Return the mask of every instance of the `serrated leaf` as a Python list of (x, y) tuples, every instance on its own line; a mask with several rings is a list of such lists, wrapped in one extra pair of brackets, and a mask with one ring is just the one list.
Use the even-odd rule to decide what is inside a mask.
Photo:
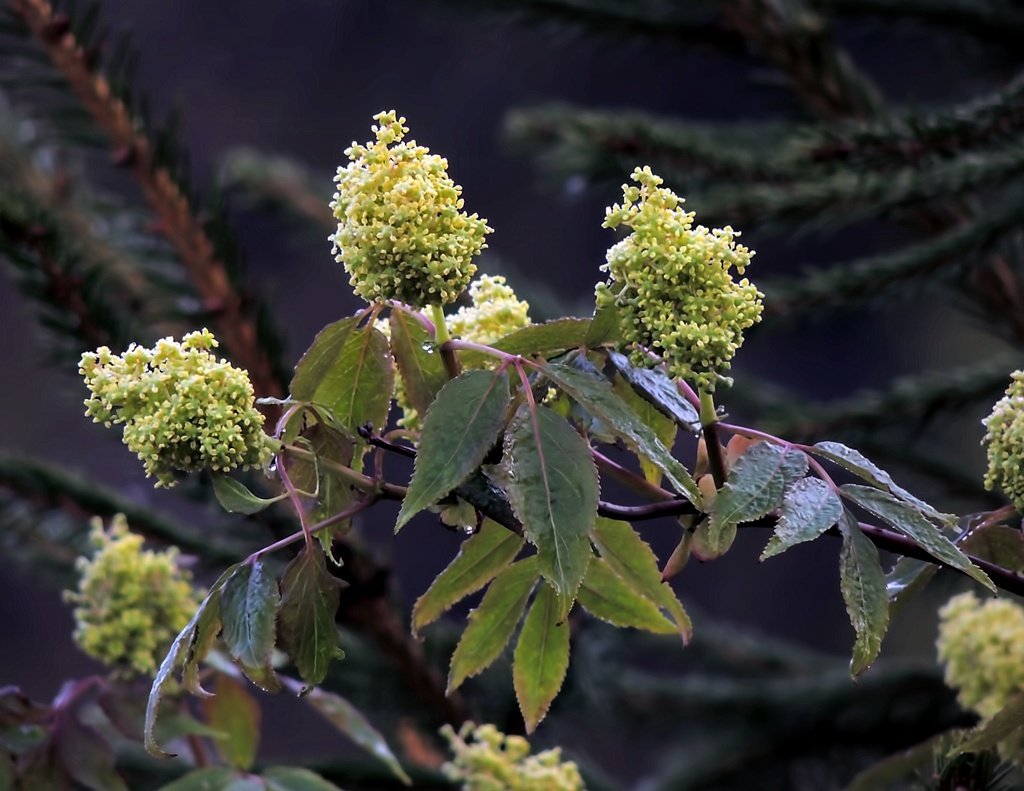
[(529, 540), (537, 547), (541, 571), (559, 593), (562, 617), (567, 615), (592, 554), (588, 535), (596, 523), (598, 499), (598, 477), (589, 446), (561, 416), (539, 405), (534, 411), (524, 406), (518, 411), (505, 438), (505, 456), (503, 463), (506, 473), (509, 500)]
[(848, 484), (841, 487), (843, 495), (874, 515), (889, 523), (893, 528), (907, 536), (938, 560), (966, 574), (995, 593), (995, 586), (986, 574), (976, 566), (930, 521), (916, 508), (898, 499), (890, 493), (879, 489), (853, 484)]
[(690, 547), (693, 556), (703, 562), (714, 560), (726, 554), (733, 544), (738, 534), (738, 527), (736, 523), (727, 523), (718, 528), (713, 534), (710, 520), (705, 518), (699, 521), (693, 531)]
[(568, 624), (559, 617), (559, 604), (557, 592), (550, 585), (542, 585), (526, 617), (514, 652), (513, 678), (516, 695), (528, 734), (533, 732), (547, 713), (551, 703), (560, 691), (569, 664), (570, 638)]
[[(675, 421), (665, 415), (633, 389), (620, 374), (616, 373), (612, 389), (640, 418), (655, 434), (659, 440), (667, 449), (671, 449), (675, 442), (678, 429)], [(655, 485), (660, 485), (663, 475), (661, 467), (642, 455), (639, 459), (644, 478)]]
[(761, 561), (779, 554), (794, 545), (814, 539), (838, 523), (843, 513), (842, 501), (830, 485), (818, 478), (804, 478), (793, 483), (785, 492), (778, 522), (773, 535), (760, 557)]
[(937, 565), (914, 558), (902, 557), (897, 561), (886, 575), (886, 589), (892, 612), (896, 612), (906, 597), (923, 587), (934, 575), (939, 570)]
[(818, 442), (810, 449), (813, 453), (829, 460), (867, 481), (877, 488), (887, 491), (915, 508), (923, 514), (946, 525), (953, 525), (957, 518), (953, 515), (940, 512), (933, 507), (896, 484), (888, 473), (872, 462), (856, 450), (837, 442)]
[(658, 634), (670, 634), (676, 632), (676, 627), (663, 616), (655, 603), (636, 591), (614, 572), (602, 558), (594, 558), (589, 565), (587, 573), (577, 595), (578, 603), (593, 616), (619, 627), (631, 627)]
[(486, 518), (478, 532), (463, 543), (458, 554), (445, 570), (434, 580), (426, 592), (415, 603), (412, 614), (412, 627), (414, 632), (437, 620), (442, 614), (463, 598), (481, 589), (512, 562), (525, 543), (520, 536)]
[(566, 365), (551, 364), (541, 369), (545, 376), (562, 389), (588, 411), (600, 419), (609, 431), (622, 440), (634, 452), (653, 462), (662, 469), (666, 477), (678, 491), (699, 507), (701, 499), (697, 486), (684, 466), (674, 458), (655, 433), (614, 391), (611, 385), (604, 377), (588, 373)]
[(240, 779), (240, 775), (235, 771), (226, 767), (206, 767), (194, 770), (159, 789), (159, 791), (226, 791), (236, 779)]
[(509, 402), (508, 378), (506, 373), (497, 374), (487, 371), (469, 371), (446, 383), (425, 415), (413, 474), (396, 523), (396, 532), (421, 510), (434, 504), (468, 478), (480, 465), (496, 441), (504, 424)]
[(304, 548), (288, 565), (281, 580), (281, 601), (278, 611), (279, 641), (282, 648), (291, 658), (303, 680), (312, 685), (320, 683), (326, 675), (329, 664), (339, 653), (337, 628), (335, 624), (335, 616), (339, 603), (341, 581), (328, 572), (323, 553)]
[(509, 354), (527, 356), (571, 349), (584, 345), (591, 323), (591, 319), (577, 318), (565, 318), (543, 323), (530, 325), (505, 336), (494, 343), (493, 347)]
[(434, 341), (433, 337), (419, 321), (404, 310), (393, 308), (390, 315), (391, 341), (391, 350), (400, 373), (405, 392), (409, 402), (421, 415), (425, 413), (448, 379), (441, 355), (436, 352), (427, 352), (424, 345)]
[(701, 425), (698, 410), (679, 391), (675, 381), (660, 369), (651, 369), (634, 367), (626, 356), (611, 349), (607, 354), (613, 365), (631, 387), (643, 398), (682, 428), (690, 433), (695, 434), (700, 433)]
[(317, 687), (305, 692), (299, 683), (291, 679), (283, 679), (285, 685), (302, 695), (301, 699), (309, 705), (323, 717), (336, 729), (386, 765), (404, 783), (408, 785), (411, 781), (380, 732), (370, 723), (362, 713), (345, 698)]
[(851, 675), (856, 676), (866, 670), (878, 655), (889, 621), (889, 608), (884, 575), (876, 548), (861, 531), (855, 519), (847, 511), (839, 522), (844, 544), (840, 556), (840, 584), (848, 615), (856, 636), (850, 665)]
[(287, 493), (271, 498), (262, 498), (254, 494), (242, 483), (225, 475), (214, 475), (212, 479), (214, 493), (221, 506), (228, 512), (248, 515), (255, 514), (287, 496)]
[(971, 752), (978, 752), (993, 748), (1024, 726), (1024, 694), (1018, 693), (1010, 698), (1004, 707), (988, 720), (966, 734), (965, 740), (950, 751), (950, 755)]
[[(219, 607), (219, 593), (224, 584), (237, 568), (237, 564), (228, 568), (214, 584), (207, 596), (200, 604), (195, 614), (176, 637), (158, 669), (149, 693), (144, 723), (143, 738), (145, 749), (152, 755), (159, 757), (175, 757), (162, 750), (156, 740), (154, 732), (159, 706), (166, 686), (172, 679), (172, 674), (179, 661), (191, 653), (191, 649), (196, 640), (197, 625), (203, 617), (208, 607)], [(201, 657), (197, 655), (189, 655), (189, 661), (198, 662)]]
[(730, 469), (727, 481), (713, 501), (705, 539), (708, 552), (722, 554), (735, 537), (735, 526), (764, 516), (780, 506), (787, 487), (804, 476), (809, 465), (803, 452), (778, 446), (772, 443), (761, 442), (749, 447)]
[(259, 705), (240, 682), (224, 674), (218, 674), (216, 684), (216, 694), (203, 702), (203, 710), (206, 722), (219, 733), (213, 741), (222, 760), (236, 769), (247, 770), (252, 767), (259, 743), (261, 714)]
[(676, 626), (675, 630), (688, 642), (692, 632), (691, 620), (670, 586), (662, 580), (657, 558), (649, 546), (628, 523), (599, 517), (592, 536), (603, 561), (633, 590), (649, 599), (668, 612)]
[(540, 572), (537, 556), (531, 556), (515, 563), (501, 573), (492, 581), (479, 606), (469, 614), (468, 624), (452, 656), (448, 684), (448, 693), (455, 691), (467, 678), (477, 675), (492, 664), (506, 647), (522, 615)]
[(264, 771), (261, 776), (268, 791), (342, 791), (339, 787), (328, 781), (319, 775), (307, 769), (291, 767), (273, 767)]
[(355, 316), (330, 324), (321, 331), (298, 363), (290, 386), (291, 396), (296, 400), (312, 402), (326, 407), (337, 421), (354, 434), (366, 422), (378, 428), (385, 425), (394, 386), (394, 371), (387, 338), (370, 323), (359, 327), (360, 316)]
[(277, 583), (273, 575), (269, 573), (261, 560), (256, 560), (253, 564), (242, 564), (226, 582), (221, 593), (222, 639), (229, 653), (249, 679), (264, 690), (277, 692), (279, 684), (271, 664), (271, 656), (275, 643), (276, 614), (280, 601)]

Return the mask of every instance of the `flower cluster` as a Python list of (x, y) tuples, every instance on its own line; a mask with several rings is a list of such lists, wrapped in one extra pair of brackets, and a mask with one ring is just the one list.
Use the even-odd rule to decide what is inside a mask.
[(143, 460), (147, 474), (157, 476), (159, 486), (173, 486), (175, 471), (189, 472), (207, 469), (218, 471), (266, 465), (272, 454), (270, 439), (262, 432), (263, 416), (255, 409), (253, 388), (246, 373), (208, 351), (218, 345), (211, 333), (205, 330), (188, 334), (180, 343), (168, 338), (158, 341), (153, 350), (133, 345), (121, 356), (114, 355), (107, 346), (83, 355), (79, 368), (92, 395), (85, 402), (88, 415), (107, 426), (124, 423), (123, 442)]
[(610, 282), (597, 286), (598, 305), (614, 302), (620, 312), (623, 337), (627, 342), (638, 345), (633, 354), (634, 365), (650, 365), (645, 349), (661, 357), (672, 376), (687, 378), (703, 390), (713, 391), (743, 340), (743, 331), (761, 319), (762, 295), (747, 279), (734, 282), (730, 269), (742, 274), (754, 253), (734, 240), (738, 234), (729, 227), (711, 230), (693, 225), (694, 215), (681, 209), (682, 199), (661, 185), (663, 180), (646, 167), (635, 169), (631, 177), (639, 186), (623, 185), (623, 203), (607, 208), (604, 228), (628, 227), (632, 232), (608, 250), (605, 270), (609, 272)]
[(471, 259), (486, 247), (484, 237), (492, 230), (475, 214), (464, 213), (460, 187), (447, 174), (448, 161), (411, 141), (403, 142), (406, 132), (405, 120), (391, 111), (374, 115), (376, 140), (363, 145), (354, 143), (345, 152), (351, 162), (336, 175), (337, 191), (330, 206), (339, 226), (331, 239), (337, 260), (344, 263), (355, 292), (369, 302), (396, 300), (418, 307), (451, 303), (465, 290), (477, 268)]
[(67, 600), (77, 605), (74, 611), (76, 623), (74, 638), (83, 651), (125, 675), (155, 673), (158, 663), (178, 632), (186, 625), (198, 605), (188, 572), (178, 568), (176, 547), (160, 552), (143, 550), (143, 538), (129, 532), (125, 518), (119, 514), (112, 521), (110, 532), (105, 532), (99, 519), (95, 520), (91, 538), (98, 551), (91, 560), (80, 558), (77, 565), (81, 575), (78, 591), (65, 593)]
[[(953, 597), (940, 611), (940, 627), (937, 645), (939, 660), (945, 663), (945, 682), (958, 691), (958, 699), (963, 706), (974, 711), (986, 721), (998, 713), (1014, 694), (1024, 692), (1024, 608), (1006, 599), (992, 599), (982, 602), (971, 592)], [(1000, 744), (1000, 752), (1004, 758), (1017, 759), (1024, 756), (1024, 733)]]
[(998, 484), (1018, 508), (1024, 508), (1024, 371), (1017, 371), (1012, 374), (1012, 380), (1003, 398), (995, 404), (989, 417), (982, 421), (987, 430), (983, 442), (988, 444), (988, 468), (985, 478), (985, 488), (994, 489)]
[(584, 788), (583, 780), (575, 763), (562, 760), (560, 748), (555, 748), (531, 756), (528, 741), (520, 736), (506, 736), (491, 725), (476, 726), (466, 722), (457, 734), (449, 725), (441, 730), (454, 752), (454, 761), (443, 766), (444, 772), (451, 780), (462, 783), (463, 791), (579, 791)]
[(506, 284), (506, 279), (501, 276), (482, 275), (468, 288), (473, 305), (460, 307), (455, 313), (446, 317), (446, 325), (451, 336), (478, 343), (490, 344), (511, 333), (530, 325), (529, 303), (518, 299), (512, 288)]

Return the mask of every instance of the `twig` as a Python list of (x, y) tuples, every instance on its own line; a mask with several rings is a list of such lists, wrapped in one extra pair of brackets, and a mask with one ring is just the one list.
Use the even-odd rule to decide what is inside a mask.
[(55, 15), (52, 5), (44, 0), (10, 0), (10, 6), (24, 21), (79, 100), (108, 138), (121, 163), (130, 169), (158, 220), (157, 227), (176, 249), (204, 305), (215, 317), (217, 330), (232, 357), (248, 370), (256, 391), (265, 396), (282, 396), (285, 389), (274, 373), (271, 361), (260, 345), (255, 323), (246, 311), (243, 297), (232, 284), (225, 263), (219, 259), (214, 245), (186, 196), (167, 169), (157, 164), (151, 142), (138, 128), (135, 120), (124, 103), (115, 96), (107, 79), (93, 71), (88, 55), (66, 24)]

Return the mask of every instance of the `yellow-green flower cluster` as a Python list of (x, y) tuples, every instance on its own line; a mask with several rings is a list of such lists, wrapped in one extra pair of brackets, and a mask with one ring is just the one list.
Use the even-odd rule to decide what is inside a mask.
[(529, 741), (519, 736), (507, 736), (488, 723), (478, 727), (471, 723), (465, 723), (457, 734), (449, 725), (443, 728), (442, 733), (448, 741), (454, 754), (454, 760), (443, 767), (445, 773), (451, 780), (462, 783), (463, 791), (581, 791), (585, 787), (576, 763), (562, 760), (560, 748), (555, 748), (531, 756)]
[[(971, 592), (953, 597), (940, 611), (940, 626), (937, 646), (939, 659), (945, 664), (945, 682), (958, 691), (958, 700), (965, 707), (974, 711), (985, 720), (992, 718), (1017, 693), (1024, 692), (1024, 609), (1009, 600), (992, 598), (982, 602)], [(1004, 758), (1018, 760), (1024, 756), (1024, 734), (1015, 735), (999, 746)]]
[(66, 592), (66, 599), (76, 605), (74, 612), (76, 623), (74, 638), (83, 651), (125, 675), (153, 675), (175, 636), (188, 622), (198, 605), (188, 572), (178, 568), (176, 547), (160, 552), (143, 550), (143, 537), (129, 532), (125, 518), (120, 514), (112, 520), (110, 531), (105, 532), (99, 519), (95, 520), (91, 538), (98, 551), (91, 560), (80, 558), (77, 563), (81, 576), (77, 592)]
[(363, 145), (354, 143), (345, 152), (350, 162), (336, 175), (337, 191), (330, 206), (339, 225), (331, 238), (337, 261), (344, 263), (355, 292), (369, 302), (396, 300), (418, 307), (452, 303), (466, 288), (477, 268), (472, 260), (485, 247), (484, 236), (491, 231), (484, 220), (463, 211), (462, 189), (447, 175), (448, 160), (430, 153), (428, 148), (403, 140), (409, 129), (393, 110), (374, 115), (376, 140)]
[(714, 229), (693, 225), (694, 214), (681, 209), (682, 199), (661, 185), (663, 180), (646, 167), (635, 169), (631, 177), (637, 185), (623, 185), (623, 203), (607, 208), (604, 228), (628, 227), (632, 232), (609, 250), (604, 268), (610, 273), (609, 283), (597, 286), (598, 305), (614, 302), (619, 309), (624, 340), (636, 345), (632, 357), (636, 365), (651, 365), (644, 348), (662, 358), (673, 376), (685, 378), (710, 393), (723, 376), (743, 339), (743, 332), (760, 319), (763, 295), (746, 279), (733, 281), (731, 269), (742, 275), (754, 252), (735, 242), (738, 235), (732, 228)]
[(263, 416), (255, 409), (253, 388), (247, 373), (209, 352), (219, 344), (206, 329), (186, 335), (180, 343), (170, 338), (159, 340), (153, 350), (133, 345), (121, 356), (114, 355), (107, 346), (83, 355), (79, 368), (92, 395), (85, 402), (87, 415), (106, 425), (124, 424), (123, 442), (143, 460), (147, 474), (157, 476), (159, 486), (173, 486), (175, 471), (191, 472), (206, 469), (217, 471), (265, 465), (272, 455), (271, 440), (262, 432)]
[(999, 486), (1019, 509), (1024, 510), (1024, 371), (1017, 371), (1012, 374), (1012, 380), (1003, 398), (995, 404), (991, 413), (982, 423), (988, 429), (983, 441), (988, 444), (988, 469), (984, 480), (986, 488), (991, 489)]
[(530, 325), (529, 304), (518, 298), (503, 276), (482, 275), (468, 288), (473, 305), (460, 307), (455, 313), (446, 317), (446, 324), (451, 336), (478, 343), (490, 344), (511, 333)]

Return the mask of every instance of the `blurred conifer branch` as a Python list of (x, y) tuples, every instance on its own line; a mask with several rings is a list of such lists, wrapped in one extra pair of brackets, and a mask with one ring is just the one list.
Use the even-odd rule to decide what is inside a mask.
[[(135, 95), (131, 83), (137, 60), (129, 41), (124, 38), (112, 51), (105, 70), (101, 70), (97, 33), (99, 4), (92, 4), (78, 15), (57, 14), (46, 0), (11, 0), (7, 11), (23, 23), (85, 111), (106, 138), (116, 164), (130, 170), (157, 218), (154, 228), (173, 244), (197, 293), (224, 340), (227, 351), (249, 370), (259, 392), (280, 396), (286, 376), (277, 355), (280, 345), (267, 314), (241, 287), (241, 263), (215, 200), (207, 208), (217, 220), (206, 222), (200, 218), (188, 181), (188, 156), (178, 142), (178, 121), (172, 118), (165, 128), (158, 130), (150, 123), (145, 101)], [(9, 23), (4, 29), (12, 33), (15, 26)], [(79, 121), (79, 112), (72, 112), (72, 118)], [(42, 103), (37, 93), (35, 109)]]

